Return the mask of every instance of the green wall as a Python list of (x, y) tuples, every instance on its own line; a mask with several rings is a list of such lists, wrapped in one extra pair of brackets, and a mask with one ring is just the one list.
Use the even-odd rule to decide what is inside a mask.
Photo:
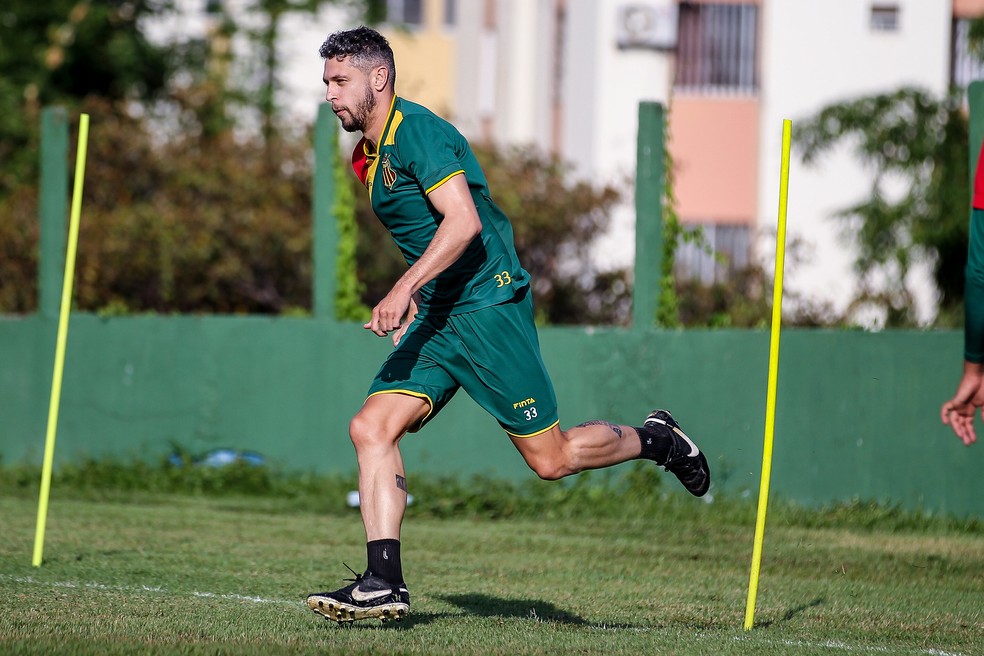
[[(346, 426), (390, 344), (355, 325), (332, 320), (336, 240), (330, 172), (336, 147), (334, 118), (322, 110), (317, 126), (313, 224), (316, 267), (314, 318), (175, 316), (103, 317), (80, 313), (71, 314), (54, 464), (94, 457), (159, 460), (177, 445), (195, 454), (219, 447), (257, 450), (282, 469), (354, 473), (356, 465)], [(954, 390), (961, 369), (962, 337), (959, 331), (866, 333), (858, 331), (784, 330), (781, 343), (772, 481), (772, 496), (812, 504), (862, 498), (946, 513), (984, 516), (984, 444), (967, 450), (938, 419), (938, 407)], [(636, 270), (634, 329), (543, 328), (540, 340), (559, 395), (563, 427), (598, 418), (637, 424), (654, 407), (670, 408), (709, 455), (716, 491), (757, 496), (762, 456), (769, 344), (769, 331), (678, 331), (653, 328), (659, 277), (647, 276), (647, 261)], [(0, 457), (4, 463), (42, 463), (46, 430), (65, 245), (67, 202), (68, 118), (62, 110), (46, 109), (43, 114), (40, 285), (39, 313), (28, 317), (0, 317)], [(418, 471), (464, 475), (480, 473), (513, 479), (534, 478), (497, 424), (462, 393), (420, 433), (407, 436), (402, 443), (409, 476)], [(652, 146), (639, 149), (639, 179), (662, 184), (662, 110), (648, 102), (640, 110), (640, 139)], [(638, 192), (638, 252), (661, 253), (659, 195)], [(971, 87), (972, 129), (978, 130), (984, 91), (984, 84)]]
[[(220, 446), (256, 450), (284, 469), (326, 472), (354, 472), (356, 462), (347, 435), (347, 421), (362, 403), (366, 386), (390, 344), (355, 325), (312, 319), (237, 317), (102, 317), (77, 313), (71, 317), (55, 464), (92, 457), (159, 459), (170, 452), (172, 442), (196, 453)], [(906, 507), (984, 516), (980, 473), (984, 467), (984, 448), (964, 448), (938, 419), (938, 407), (957, 382), (962, 339), (957, 331), (868, 333), (844, 331), (785, 330), (781, 341), (772, 496), (814, 504), (857, 498), (896, 502)], [(756, 495), (761, 467), (769, 345), (768, 331), (685, 331), (547, 328), (541, 330), (544, 355), (557, 387), (564, 427), (597, 417), (636, 424), (654, 407), (669, 407), (710, 456), (717, 490)], [(56, 320), (34, 317), (0, 320), (0, 452), (5, 463), (40, 463), (43, 454)], [(408, 435), (403, 442), (409, 472), (482, 473), (513, 479), (533, 477), (496, 423), (462, 394), (421, 433)]]

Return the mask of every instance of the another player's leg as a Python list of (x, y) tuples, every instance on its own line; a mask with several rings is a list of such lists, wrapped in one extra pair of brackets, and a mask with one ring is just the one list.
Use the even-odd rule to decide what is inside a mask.
[(428, 401), (404, 394), (391, 393), (371, 396), (350, 424), (350, 434), (358, 457), (360, 505), (367, 541), (367, 568), (363, 574), (356, 573), (350, 584), (334, 591), (310, 594), (306, 600), (311, 610), (329, 619), (342, 622), (371, 618), (399, 620), (409, 612), (410, 602), (408, 590), (403, 578), (400, 550), (400, 530), (406, 506), (407, 492), (405, 473), (398, 443), (409, 427), (417, 425), (429, 410)]

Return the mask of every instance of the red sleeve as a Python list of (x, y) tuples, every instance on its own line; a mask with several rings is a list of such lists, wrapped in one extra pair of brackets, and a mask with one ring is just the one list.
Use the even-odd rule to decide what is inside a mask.
[(367, 185), (367, 180), (369, 165), (364, 146), (366, 140), (364, 138), (359, 141), (354, 150), (352, 156), (352, 166), (356, 175), (363, 185)]
[(973, 194), (972, 207), (976, 209), (984, 209), (984, 164), (984, 142), (982, 142), (981, 149), (975, 173)]

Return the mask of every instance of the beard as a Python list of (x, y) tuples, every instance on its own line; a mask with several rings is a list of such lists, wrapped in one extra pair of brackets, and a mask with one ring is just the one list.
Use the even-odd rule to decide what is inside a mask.
[(338, 114), (343, 129), (348, 132), (353, 132), (358, 131), (364, 133), (370, 116), (376, 105), (376, 99), (371, 89), (367, 84), (364, 96), (353, 109), (346, 108), (345, 114)]

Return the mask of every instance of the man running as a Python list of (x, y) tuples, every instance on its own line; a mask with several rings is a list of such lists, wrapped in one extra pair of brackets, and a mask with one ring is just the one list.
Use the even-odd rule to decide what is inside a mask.
[(380, 337), (390, 335), (395, 347), (372, 380), (366, 401), (348, 426), (358, 459), (360, 507), (367, 540), (367, 569), (342, 589), (308, 595), (310, 609), (338, 623), (366, 618), (399, 619), (409, 612), (410, 600), (400, 558), (400, 533), (407, 500), (407, 480), (399, 448), (400, 439), (435, 417), (460, 387), (498, 421), (532, 470), (543, 479), (552, 480), (644, 457), (668, 469), (695, 497), (705, 495), (711, 482), (706, 458), (666, 410), (654, 410), (639, 427), (594, 420), (562, 431), (553, 385), (542, 361), (535, 324), (529, 274), (522, 268), (515, 250), (511, 223), (492, 201), (486, 179), (467, 141), (452, 125), (425, 108), (396, 95), (394, 54), (385, 38), (368, 27), (332, 33), (320, 48), (328, 101), (345, 131), (362, 133), (352, 158), (356, 174), (366, 187), (374, 211), (401, 250), (409, 267), (372, 311), (372, 319), (363, 326)]

